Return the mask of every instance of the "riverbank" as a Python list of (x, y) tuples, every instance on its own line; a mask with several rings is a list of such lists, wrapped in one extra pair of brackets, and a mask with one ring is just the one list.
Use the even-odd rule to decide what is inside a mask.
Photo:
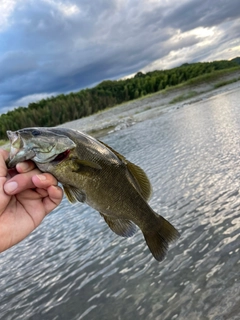
[(183, 107), (186, 105), (210, 98), (211, 97), (222, 93), (240, 88), (240, 70), (236, 70), (236, 71), (211, 79), (199, 81), (199, 79), (196, 81), (192, 80), (190, 84), (181, 85), (161, 91), (157, 93), (146, 96), (105, 110), (84, 118), (65, 123), (59, 126), (79, 130), (94, 136), (99, 137), (115, 131), (121, 130), (136, 123), (159, 116), (164, 113), (172, 111)]
[[(138, 99), (109, 108), (87, 117), (65, 123), (58, 126), (79, 130), (96, 137), (100, 137), (116, 131), (121, 130), (134, 124), (152, 118), (157, 117), (166, 112), (170, 112), (196, 102), (207, 99), (211, 97), (222, 93), (240, 88), (240, 70), (236, 70), (232, 72), (216, 75), (213, 78), (206, 75), (202, 79), (199, 77), (190, 81), (186, 84), (182, 84), (174, 87), (170, 87), (164, 90)], [(0, 144), (2, 148), (9, 149), (9, 144), (5, 141), (1, 140)]]

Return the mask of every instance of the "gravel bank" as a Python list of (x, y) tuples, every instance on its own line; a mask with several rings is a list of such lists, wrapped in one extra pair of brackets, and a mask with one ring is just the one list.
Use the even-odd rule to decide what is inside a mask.
[[(175, 88), (165, 92), (161, 92), (150, 95), (143, 98), (128, 102), (100, 112), (87, 117), (62, 124), (58, 127), (65, 127), (79, 130), (97, 137), (99, 137), (117, 130), (121, 130), (138, 122), (155, 117), (159, 116), (163, 113), (172, 111), (185, 106), (183, 105), (191, 104), (211, 97), (222, 93), (240, 88), (240, 82), (239, 80), (233, 83), (221, 87), (217, 89), (214, 89), (214, 85), (223, 81), (227, 81), (240, 78), (240, 69), (232, 74), (223, 76), (213, 81), (203, 83), (199, 85), (188, 85), (181, 88)], [(171, 102), (178, 97), (183, 97), (184, 101), (173, 103)]]

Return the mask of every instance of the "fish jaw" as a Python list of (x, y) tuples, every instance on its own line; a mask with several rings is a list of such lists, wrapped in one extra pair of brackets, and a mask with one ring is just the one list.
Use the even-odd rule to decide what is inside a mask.
[(35, 156), (35, 153), (27, 148), (24, 148), (24, 142), (21, 137), (17, 131), (15, 132), (9, 130), (7, 133), (11, 146), (9, 156), (6, 162), (8, 168), (12, 168), (16, 166), (17, 163), (30, 159)]
[(8, 130), (7, 133), (7, 135), (10, 141), (12, 147), (16, 147), (14, 148), (19, 149), (21, 148), (23, 144), (22, 145), (22, 140), (18, 133), (16, 132), (15, 132)]
[(7, 131), (7, 135), (9, 139), (11, 145), (10, 154), (11, 159), (17, 154), (22, 146), (22, 141), (20, 137), (17, 133), (11, 131)]

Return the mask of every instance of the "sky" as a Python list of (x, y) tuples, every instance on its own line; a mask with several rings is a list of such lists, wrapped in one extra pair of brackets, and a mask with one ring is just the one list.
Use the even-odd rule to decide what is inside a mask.
[(158, 69), (169, 69), (185, 63), (230, 59), (240, 56), (240, 5), (238, 0), (111, 0), (0, 0), (0, 114), (19, 106), (26, 106), (30, 103), (50, 96), (77, 91), (84, 88), (94, 86), (105, 79), (118, 79), (133, 75), (139, 71), (146, 72)]

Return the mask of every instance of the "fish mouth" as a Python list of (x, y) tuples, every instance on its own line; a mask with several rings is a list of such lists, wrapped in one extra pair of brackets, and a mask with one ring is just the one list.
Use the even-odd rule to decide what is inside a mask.
[(6, 162), (8, 167), (13, 167), (12, 162), (14, 158), (19, 152), (23, 146), (23, 142), (21, 136), (17, 133), (19, 132), (15, 132), (8, 130), (7, 133), (8, 138), (10, 142), (10, 147), (11, 145), (9, 156)]
[(32, 151), (27, 150), (24, 146), (24, 142), (19, 132), (17, 131), (14, 132), (9, 130), (8, 132), (7, 130), (7, 135), (9, 139), (11, 147), (10, 150), (9, 156), (6, 161), (6, 164), (9, 169), (15, 167), (18, 162), (21, 162), (27, 160), (31, 158), (35, 155)]
[[(23, 142), (21, 137), (18, 132), (15, 132), (8, 130), (7, 133), (8, 138), (11, 144), (11, 149), (13, 148), (15, 150), (19, 151), (23, 146)], [(12, 155), (12, 152), (11, 153)]]

